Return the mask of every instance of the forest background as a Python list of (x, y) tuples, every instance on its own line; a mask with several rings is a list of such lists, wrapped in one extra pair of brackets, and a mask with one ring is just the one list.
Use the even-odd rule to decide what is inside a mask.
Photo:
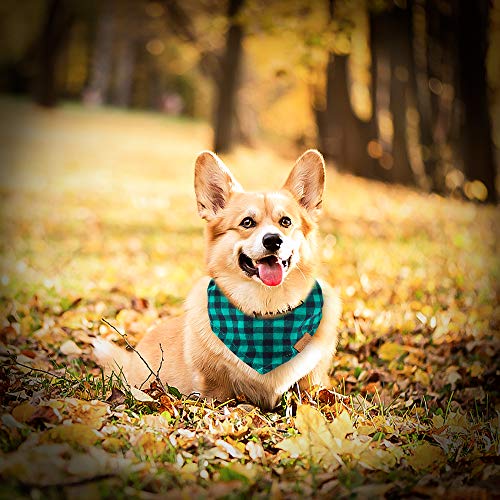
[[(500, 1), (479, 0), (399, 0), (395, 1), (129, 0), (3, 0), (0, 5), (0, 495), (7, 498), (402, 498), (496, 498), (500, 476), (499, 333), (500, 329), (498, 168), (500, 137)], [(327, 181), (319, 230), (318, 266), (320, 275), (338, 290), (343, 302), (338, 351), (332, 362), (331, 387), (305, 392), (287, 391), (277, 409), (267, 413), (243, 401), (209, 402), (158, 381), (150, 388), (134, 388), (104, 374), (91, 357), (95, 337), (134, 347), (152, 323), (180, 314), (191, 285), (204, 274), (204, 236), (193, 193), (194, 158), (201, 149), (215, 148), (246, 189), (279, 188), (298, 155), (311, 146), (319, 148), (327, 160)]]

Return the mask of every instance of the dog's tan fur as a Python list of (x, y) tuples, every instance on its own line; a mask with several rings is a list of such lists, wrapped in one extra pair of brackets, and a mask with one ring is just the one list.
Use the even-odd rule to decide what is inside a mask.
[[(188, 295), (183, 316), (165, 321), (147, 333), (136, 348), (154, 371), (158, 370), (162, 358), (160, 343), (165, 353), (159, 377), (185, 394), (196, 392), (204, 396), (224, 400), (243, 396), (248, 400), (265, 408), (273, 408), (283, 393), (298, 381), (303, 390), (312, 385), (328, 385), (328, 373), (337, 342), (337, 324), (341, 309), (338, 295), (325, 283), (320, 281), (324, 298), (323, 315), (319, 328), (305, 348), (288, 362), (263, 375), (257, 372), (234, 355), (211, 330), (207, 307), (207, 287), (211, 277), (234, 305), (247, 314), (266, 317), (297, 306), (305, 299), (314, 284), (315, 276), (315, 241), (316, 221), (320, 211), (324, 182), (324, 161), (316, 150), (309, 150), (298, 159), (283, 188), (275, 192), (255, 193), (245, 192), (219, 158), (211, 152), (203, 152), (198, 157), (195, 170), (195, 189), (200, 216), (207, 221), (207, 276), (199, 280)], [(262, 233), (271, 229), (282, 234), (284, 252), (291, 251), (291, 263), (280, 286), (266, 286), (256, 277), (247, 276), (238, 265), (239, 252), (249, 253), (254, 260), (260, 258)], [(94, 352), (99, 363), (109, 370), (121, 368), (129, 384), (139, 386), (149, 377), (151, 371), (135, 353), (127, 352), (108, 342), (97, 340)], [(257, 222), (255, 229), (244, 229), (239, 223), (249, 215)], [(288, 229), (277, 223), (285, 215), (294, 222)]]

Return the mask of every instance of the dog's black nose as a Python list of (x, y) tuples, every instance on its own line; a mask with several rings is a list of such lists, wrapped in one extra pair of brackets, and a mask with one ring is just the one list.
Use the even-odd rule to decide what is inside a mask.
[(273, 233), (268, 233), (263, 236), (263, 238), (262, 242), (264, 247), (268, 250), (273, 252), (278, 250), (283, 242), (279, 234)]

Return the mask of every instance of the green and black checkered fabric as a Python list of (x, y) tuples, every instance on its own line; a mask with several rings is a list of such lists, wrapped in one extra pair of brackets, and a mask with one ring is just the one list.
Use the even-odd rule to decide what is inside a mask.
[(237, 357), (263, 375), (294, 357), (298, 352), (293, 346), (307, 333), (312, 336), (316, 332), (322, 317), (323, 297), (320, 285), (316, 282), (310, 293), (303, 303), (288, 313), (271, 318), (261, 318), (246, 315), (230, 303), (212, 279), (208, 287), (208, 311), (212, 330)]

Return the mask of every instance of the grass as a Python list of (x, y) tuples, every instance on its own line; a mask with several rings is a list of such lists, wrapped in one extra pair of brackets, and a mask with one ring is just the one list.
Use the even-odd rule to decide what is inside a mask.
[[(124, 343), (118, 334), (100, 320), (104, 317), (136, 343), (147, 327), (160, 318), (178, 314), (193, 281), (204, 274), (203, 224), (197, 215), (192, 184), (195, 155), (211, 143), (208, 125), (146, 113), (91, 109), (70, 105), (48, 112), (24, 102), (0, 99), (0, 161), (2, 165), (0, 304), (3, 318), (0, 333), (0, 398), (2, 405), (0, 448), (1, 496), (56, 498), (82, 496), (99, 498), (168, 495), (203, 497), (398, 497), (404, 495), (424, 497), (493, 495), (500, 474), (497, 371), (499, 316), (498, 293), (498, 210), (354, 178), (329, 169), (320, 232), (320, 274), (341, 292), (344, 304), (339, 351), (332, 364), (332, 390), (302, 394), (302, 405), (290, 391), (276, 412), (263, 413), (250, 405), (222, 402), (214, 404), (154, 388), (149, 394), (152, 401), (130, 391), (117, 377), (106, 378), (91, 359), (90, 341), (99, 335)], [(224, 158), (242, 184), (249, 189), (280, 187), (299, 151), (284, 159), (265, 146), (252, 150), (242, 148)]]

